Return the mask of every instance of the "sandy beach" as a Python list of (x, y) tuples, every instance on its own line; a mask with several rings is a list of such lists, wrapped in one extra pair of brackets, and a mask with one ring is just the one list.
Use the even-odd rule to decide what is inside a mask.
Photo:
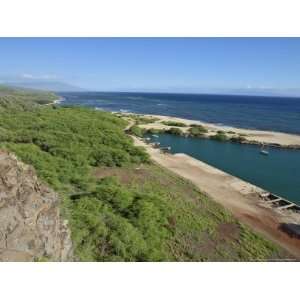
[[(165, 130), (175, 126), (168, 126), (162, 123), (166, 121), (180, 122), (186, 124), (186, 127), (179, 127), (183, 132), (187, 132), (191, 125), (192, 124), (196, 124), (204, 126), (208, 130), (207, 137), (215, 134), (219, 131), (224, 131), (229, 138), (236, 136), (242, 135), (246, 140), (245, 142), (251, 143), (255, 143), (272, 144), (284, 147), (296, 148), (300, 148), (300, 135), (291, 134), (279, 132), (256, 130), (245, 129), (232, 127), (223, 125), (218, 125), (205, 122), (174, 117), (158, 115), (152, 115), (144, 114), (139, 116), (154, 118), (158, 119), (152, 123), (138, 125), (141, 127), (147, 129), (161, 129)], [(130, 114), (126, 113), (121, 114), (125, 116), (130, 116)]]
[(201, 191), (207, 194), (214, 200), (230, 211), (239, 220), (265, 236), (269, 239), (278, 244), (299, 259), (300, 257), (300, 240), (291, 237), (279, 229), (280, 224), (285, 223), (300, 223), (300, 214), (286, 210), (276, 209), (261, 198), (260, 193), (264, 191), (258, 187), (251, 184), (213, 167), (201, 161), (195, 159), (185, 154), (165, 154), (149, 145), (144, 143), (142, 140), (136, 137), (132, 137), (136, 145), (145, 147), (150, 156), (153, 161), (195, 184)]
[(49, 103), (45, 104), (46, 105), (48, 106), (51, 105), (59, 104), (65, 100), (63, 97), (61, 97)]

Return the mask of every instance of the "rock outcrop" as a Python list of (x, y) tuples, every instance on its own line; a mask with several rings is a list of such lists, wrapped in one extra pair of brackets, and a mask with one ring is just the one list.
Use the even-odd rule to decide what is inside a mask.
[(59, 210), (59, 198), (57, 194), (44, 184), (39, 181), (33, 168), (19, 161), (13, 154), (0, 150), (0, 261), (32, 261), (44, 259), (52, 261), (67, 261), (72, 259), (72, 244), (70, 236), (70, 232), (67, 225), (67, 221), (62, 220)]

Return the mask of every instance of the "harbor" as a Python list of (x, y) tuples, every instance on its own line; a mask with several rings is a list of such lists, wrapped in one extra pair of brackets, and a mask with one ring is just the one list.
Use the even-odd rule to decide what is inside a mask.
[(262, 189), (294, 203), (300, 205), (300, 150), (268, 148), (268, 155), (262, 155), (260, 146), (239, 144), (228, 142), (222, 142), (206, 139), (179, 136), (168, 134), (159, 134), (158, 138), (146, 133), (145, 137), (149, 139), (148, 143), (160, 143), (160, 147), (172, 147), (168, 150), (173, 154), (180, 153), (184, 153), (204, 162), (212, 166), (252, 184), (261, 187)]
[[(284, 210), (284, 209), (292, 211), (300, 214), (300, 205), (286, 199), (268, 191), (262, 189), (258, 187), (253, 188), (257, 191), (258, 195), (272, 207), (280, 210)], [(161, 147), (161, 143), (159, 142), (152, 142), (152, 139), (149, 137), (145, 137), (147, 138), (142, 139), (143, 141), (151, 146), (156, 149), (158, 149), (163, 153), (172, 153), (171, 150), (172, 150), (171, 146), (169, 146)], [(270, 152), (264, 153), (266, 152), (262, 153), (262, 151), (267, 151), (265, 150), (261, 150), (260, 154), (268, 155), (269, 153)], [(160, 137), (157, 135), (152, 135), (152, 137), (156, 138)]]
[[(213, 200), (220, 204), (227, 209), (239, 220), (280, 245), (298, 258), (300, 258), (300, 239), (296, 237), (299, 230), (300, 219), (299, 206), (295, 203), (277, 196), (269, 192), (262, 188), (234, 176), (202, 161), (183, 153), (179, 153), (171, 154), (175, 150), (171, 148), (169, 153), (162, 151), (158, 148), (153, 147), (150, 140), (133, 137), (135, 145), (145, 147), (152, 160), (162, 166), (166, 168), (185, 179), (190, 181), (203, 192), (210, 196)], [(163, 143), (160, 144), (164, 147)]]

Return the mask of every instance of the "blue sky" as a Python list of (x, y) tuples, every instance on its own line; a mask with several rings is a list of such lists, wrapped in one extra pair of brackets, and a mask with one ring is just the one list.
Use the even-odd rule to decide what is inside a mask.
[(14, 38), (10, 39), (0, 38), (0, 81), (4, 82), (8, 78), (17, 78), (21, 80), (51, 80), (67, 82), (86, 89), (97, 90), (121, 90), (181, 92), (194, 92), (241, 91), (250, 93), (257, 90), (265, 91), (300, 92), (300, 38), (171, 38), (49, 38)]

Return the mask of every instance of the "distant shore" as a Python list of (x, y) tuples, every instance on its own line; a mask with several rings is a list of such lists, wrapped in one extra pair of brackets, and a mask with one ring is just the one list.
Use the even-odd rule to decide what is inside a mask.
[[(300, 149), (300, 135), (278, 132), (259, 130), (245, 129), (222, 125), (219, 125), (196, 120), (191, 120), (175, 117), (159, 115), (145, 114), (121, 113), (117, 113), (126, 117), (130, 117), (130, 115), (134, 115), (143, 117), (152, 118), (154, 119), (154, 122), (145, 124), (139, 124), (139, 127), (146, 129), (168, 130), (172, 127), (176, 127), (180, 129), (183, 133), (187, 134), (189, 129), (192, 124), (200, 125), (206, 128), (208, 132), (203, 136), (210, 137), (219, 132), (224, 132), (229, 138), (241, 136), (244, 138), (242, 143), (253, 144), (263, 144), (272, 146), (276, 147), (280, 147), (296, 149)], [(164, 124), (163, 122), (178, 122), (182, 123), (186, 125), (185, 127), (169, 126)]]
[(57, 99), (52, 101), (52, 102), (45, 104), (46, 105), (52, 105), (59, 104), (65, 100), (65, 98), (61, 97)]
[(65, 101), (65, 98), (64, 97), (60, 97), (52, 102), (54, 103), (52, 104), (59, 104), (64, 101)]

